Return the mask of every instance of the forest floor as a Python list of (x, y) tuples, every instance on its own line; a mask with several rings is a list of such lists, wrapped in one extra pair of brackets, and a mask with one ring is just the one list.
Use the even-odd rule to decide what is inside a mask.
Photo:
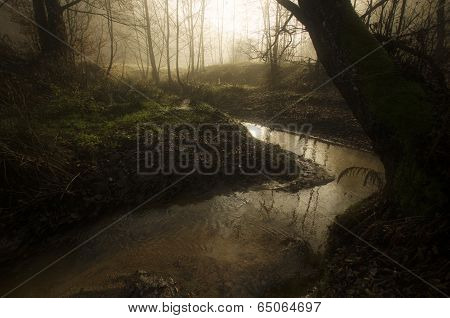
[[(297, 80), (286, 76), (279, 87), (271, 89), (242, 76), (243, 83), (226, 82), (224, 77), (216, 84), (217, 73), (212, 72), (210, 79), (204, 83), (185, 88), (184, 92), (170, 93), (144, 83), (136, 83), (136, 91), (117, 82), (94, 78), (95, 85), (80, 85), (76, 82), (49, 81), (45, 75), (25, 75), (2, 69), (3, 97), (0, 121), (0, 148), (4, 172), (1, 176), (1, 233), (0, 258), (7, 259), (29, 256), (30, 242), (44, 241), (48, 236), (86, 222), (91, 222), (102, 214), (132, 208), (176, 181), (179, 175), (137, 176), (136, 125), (143, 122), (159, 127), (165, 124), (189, 123), (198, 125), (203, 123), (226, 124), (239, 127), (239, 121), (246, 121), (270, 127), (279, 124), (312, 125), (312, 135), (359, 149), (371, 150), (371, 143), (334, 87), (325, 88), (302, 98), (318, 85), (306, 79)], [(382, 216), (387, 209), (380, 196), (375, 196), (338, 217), (337, 222), (372, 244), (412, 271), (413, 275), (338, 226), (331, 227), (328, 248), (323, 261), (322, 278), (310, 295), (339, 297), (414, 296), (441, 296), (438, 291), (413, 276), (418, 275), (440, 290), (448, 291), (450, 280), (444, 235), (448, 229), (448, 221), (443, 217), (428, 218), (422, 217), (396, 219)], [(174, 186), (157, 200), (160, 205), (176, 196), (192, 198), (214, 195), (218, 189), (244, 189), (254, 184), (261, 183), (264, 179), (239, 175), (226, 177), (220, 173), (214, 176), (192, 175)], [(329, 181), (322, 168), (310, 162), (293, 160), (290, 164), (303, 166), (307, 170), (305, 188)], [(161, 285), (160, 280), (149, 273), (139, 273), (130, 278), (130, 291), (124, 291), (123, 296), (140, 296), (142, 291), (134, 288), (143, 281)], [(175, 296), (169, 280), (161, 282), (166, 287), (163, 293), (155, 296)], [(280, 182), (293, 181), (298, 175), (280, 176)], [(248, 155), (241, 149), (234, 149), (238, 156)], [(225, 140), (220, 149), (228, 148), (231, 141)], [(143, 294), (151, 296), (154, 289), (150, 288)], [(296, 81), (302, 84), (294, 87), (288, 83)], [(264, 147), (264, 143), (255, 143), (255, 147)], [(231, 73), (230, 79), (241, 78)]]
[(406, 217), (401, 218), (385, 216), (392, 208), (380, 194), (373, 196), (349, 209), (342, 215), (336, 217), (335, 223), (330, 229), (326, 252), (322, 261), (322, 277), (310, 295), (314, 297), (448, 297), (450, 290), (450, 281), (448, 253), (448, 234), (450, 227), (447, 215), (420, 216)]
[[(33, 242), (41, 242), (48, 236), (86, 221), (96, 219), (102, 214), (134, 207), (152, 196), (156, 196), (152, 203), (165, 203), (176, 195), (192, 199), (217, 194), (217, 191), (231, 191), (267, 181), (264, 176), (228, 175), (224, 173), (225, 167), (220, 166), (217, 174), (208, 176), (196, 172), (184, 179), (175, 173), (146, 175), (138, 174), (137, 163), (144, 160), (143, 153), (136, 148), (136, 133), (138, 124), (148, 124), (160, 131), (164, 125), (187, 124), (197, 126), (204, 124), (225, 124), (233, 128), (234, 134), (247, 135), (246, 129), (229, 116), (201, 101), (187, 100), (179, 95), (166, 92), (145, 83), (135, 83), (133, 89), (119, 81), (94, 78), (94, 84), (88, 85), (77, 79), (55, 79), (42, 72), (21, 72), (6, 69), (1, 72), (5, 99), (1, 111), (0, 129), (1, 135), (0, 146), (4, 171), (1, 175), (1, 234), (0, 259), (5, 260), (19, 256), (24, 256)], [(220, 155), (219, 161), (241, 168), (240, 163), (250, 155), (261, 166), (269, 164), (271, 159), (262, 155), (265, 144), (250, 138), (243, 144), (235, 145), (230, 138), (220, 138), (217, 130), (212, 139), (221, 139), (216, 146)], [(300, 169), (304, 171), (302, 188), (325, 183), (330, 177), (315, 164), (291, 156), (287, 164), (298, 167), (293, 174), (278, 176), (279, 182), (289, 182), (298, 178)], [(262, 150), (256, 152), (248, 151), (249, 147)], [(277, 147), (274, 154), (284, 151)], [(204, 145), (209, 142), (201, 139), (200, 143)], [(176, 144), (179, 140), (164, 141)], [(163, 162), (164, 165), (180, 163)], [(161, 189), (171, 188), (160, 194)]]
[(205, 99), (219, 109), (240, 120), (257, 124), (271, 128), (282, 127), (287, 130), (294, 130), (301, 131), (303, 125), (311, 125), (310, 135), (359, 149), (368, 150), (372, 149), (370, 141), (348, 108), (345, 101), (333, 87), (309, 94), (291, 90), (283, 90), (238, 86), (221, 85), (211, 87), (212, 95)]
[(345, 101), (332, 83), (325, 84), (329, 79), (322, 69), (303, 64), (290, 64), (284, 65), (280, 68), (278, 78), (271, 83), (267, 80), (269, 73), (268, 65), (258, 64), (239, 64), (237, 65), (218, 65), (209, 67), (203, 72), (194, 77), (195, 83), (190, 88), (189, 94), (200, 100), (206, 101), (226, 113), (240, 120), (275, 128), (281, 126), (285, 129), (290, 130), (301, 129), (302, 125), (312, 125), (311, 135), (359, 149), (372, 150), (371, 142), (351, 112)]
[[(321, 278), (308, 296), (319, 297), (441, 297), (450, 294), (450, 282), (447, 240), (445, 238), (450, 228), (447, 216), (438, 213), (433, 216), (420, 216), (405, 218), (397, 218), (382, 194), (377, 194), (355, 206), (336, 219), (336, 223), (331, 227), (326, 251), (322, 261), (322, 273)], [(318, 91), (314, 89), (321, 84), (319, 75), (312, 81), (307, 71), (305, 78), (298, 74), (292, 80), (293, 70), (286, 70), (282, 81), (277, 84), (278, 88), (271, 88), (260, 81), (251, 82), (247, 85), (250, 69), (244, 66), (240, 69), (235, 69), (225, 77), (226, 83), (216, 84), (214, 79), (219, 77), (217, 71), (224, 67), (213, 68), (203, 77), (204, 83), (197, 88), (197, 93), (221, 110), (240, 120), (250, 122), (277, 129), (279, 124), (287, 128), (293, 124), (297, 128), (304, 124), (312, 124), (311, 135), (359, 149), (371, 151), (372, 147), (369, 139), (353, 116), (345, 101), (331, 83)]]

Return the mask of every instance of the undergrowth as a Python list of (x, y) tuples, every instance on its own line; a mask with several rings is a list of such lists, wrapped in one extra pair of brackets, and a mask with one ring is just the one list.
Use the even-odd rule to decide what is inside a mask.
[[(0, 238), (0, 256), (16, 249), (20, 242), (25, 240), (23, 231), (32, 227), (35, 235), (49, 227), (78, 220), (77, 209), (89, 211), (95, 216), (97, 210), (113, 202), (124, 200), (125, 191), (136, 191), (133, 177), (136, 167), (136, 135), (138, 123), (150, 123), (157, 126), (165, 124), (184, 123), (220, 122), (229, 120), (213, 108), (203, 103), (191, 103), (188, 109), (178, 110), (182, 97), (162, 91), (150, 83), (128, 79), (116, 80), (105, 77), (102, 72), (86, 75), (86, 67), (78, 66), (70, 70), (52, 74), (51, 66), (22, 60), (15, 68), (1, 67), (0, 92), (3, 97), (0, 102), (0, 230), (8, 239)], [(149, 193), (161, 186), (158, 182), (169, 182), (165, 180), (146, 181), (151, 189), (141, 188)], [(17, 242), (11, 241), (12, 236)]]

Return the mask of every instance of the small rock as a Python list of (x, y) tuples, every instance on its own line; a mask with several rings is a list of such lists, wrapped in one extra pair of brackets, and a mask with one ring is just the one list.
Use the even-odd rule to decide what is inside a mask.
[(139, 297), (162, 298), (167, 298), (180, 297), (178, 289), (175, 282), (172, 277), (164, 277), (158, 274), (150, 273), (140, 270), (126, 280), (124, 291), (123, 292), (125, 297)]

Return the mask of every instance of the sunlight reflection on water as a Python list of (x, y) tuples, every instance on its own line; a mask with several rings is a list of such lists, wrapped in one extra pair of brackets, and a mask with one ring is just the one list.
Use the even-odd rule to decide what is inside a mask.
[[(127, 218), (17, 291), (19, 296), (59, 296), (70, 295), (83, 290), (102, 290), (120, 287), (120, 277), (139, 270), (163, 273), (171, 276), (185, 288), (192, 291), (198, 296), (212, 297), (229, 296), (237, 297), (270, 295), (275, 285), (302, 277), (296, 284), (300, 294), (305, 292), (301, 286), (316, 269), (301, 252), (302, 247), (295, 244), (306, 239), (314, 251), (322, 251), (332, 219), (353, 204), (368, 196), (377, 189), (372, 185), (364, 186), (360, 177), (354, 176), (294, 193), (273, 190), (274, 184), (267, 183), (266, 188), (215, 196), (200, 202), (182, 205), (174, 204), (163, 209), (148, 208)], [(255, 138), (278, 145), (322, 166), (334, 177), (348, 167), (365, 167), (383, 172), (383, 167), (379, 159), (372, 153), (352, 149), (310, 137), (272, 130), (257, 125), (243, 123)], [(58, 257), (67, 248), (62, 242), (58, 248), (49, 248), (47, 254), (16, 267), (14, 275), (9, 275), (11, 285)], [(75, 240), (81, 241), (96, 231), (95, 227), (82, 233), (77, 232)], [(66, 240), (73, 242), (74, 237), (67, 236)]]

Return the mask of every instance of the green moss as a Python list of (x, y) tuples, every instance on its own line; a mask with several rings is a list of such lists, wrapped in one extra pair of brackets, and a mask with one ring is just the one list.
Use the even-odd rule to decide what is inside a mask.
[[(374, 37), (368, 34), (367, 28), (354, 12), (349, 2), (342, 2), (344, 6), (343, 14), (340, 18), (340, 27), (343, 29), (335, 31), (340, 37), (338, 45), (346, 50), (345, 56), (349, 56), (349, 62), (358, 62), (353, 71), (353, 78), (357, 81), (354, 90), (358, 90), (368, 108), (360, 110), (365, 113), (367, 128), (373, 134), (378, 135), (379, 143), (384, 143), (390, 147), (387, 151), (398, 153), (390, 159), (398, 161), (392, 163), (395, 168), (394, 176), (392, 176), (392, 194), (400, 204), (404, 211), (426, 213), (430, 212), (429, 202), (433, 202), (433, 196), (439, 197), (442, 192), (442, 187), (418, 162), (418, 151), (426, 143), (432, 128), (432, 107), (426, 100), (426, 96), (422, 87), (418, 84), (402, 77), (388, 54)], [(393, 155), (388, 152), (382, 155)]]
[(78, 147), (92, 151), (96, 150), (99, 145), (100, 145), (101, 141), (100, 137), (96, 135), (92, 134), (81, 133), (75, 137), (77, 144)]
[[(200, 103), (191, 103), (190, 108), (181, 110), (179, 108), (181, 98), (173, 95), (165, 95), (161, 92), (144, 86), (138, 89), (150, 98), (145, 98), (141, 95), (137, 96), (127, 88), (96, 88), (92, 90), (82, 90), (71, 87), (61, 87), (57, 85), (50, 85), (47, 95), (36, 96), (37, 103), (28, 111), (28, 120), (24, 121), (19, 112), (4, 114), (0, 118), (0, 132), (5, 139), (13, 141), (8, 147), (24, 156), (32, 155), (46, 151), (57, 154), (62, 153), (68, 154), (69, 160), (75, 160), (81, 156), (95, 158), (103, 152), (107, 152), (126, 143), (135, 141), (137, 124), (148, 123), (158, 126), (165, 124), (188, 123), (218, 123), (228, 120), (223, 115), (209, 105)], [(115, 86), (110, 83), (105, 86)]]
[(431, 127), (431, 107), (425, 100), (424, 90), (418, 84), (405, 79), (399, 74), (392, 60), (384, 49), (380, 48), (380, 44), (372, 35), (368, 35), (367, 28), (355, 14), (353, 8), (347, 3), (344, 11), (346, 16), (341, 17), (342, 30), (336, 33), (341, 35), (340, 41), (350, 57), (350, 62), (355, 62), (364, 57), (355, 67), (356, 72), (355, 76), (359, 83), (358, 87), (369, 106), (370, 115), (376, 122), (377, 126), (396, 134), (395, 138), (411, 148), (417, 137), (429, 134)]
[(366, 58), (356, 65), (356, 70), (358, 79), (362, 88), (363, 96), (367, 98), (370, 109), (377, 119), (389, 128), (393, 128), (400, 133), (400, 138), (404, 139), (414, 131), (416, 135), (429, 131), (431, 120), (431, 108), (425, 101), (425, 95), (423, 89), (416, 83), (407, 80), (399, 75), (395, 66), (388, 54), (372, 36), (368, 36), (366, 27), (354, 13), (349, 12), (344, 24), (344, 32), (342, 32), (342, 40), (354, 62), (369, 54)]

